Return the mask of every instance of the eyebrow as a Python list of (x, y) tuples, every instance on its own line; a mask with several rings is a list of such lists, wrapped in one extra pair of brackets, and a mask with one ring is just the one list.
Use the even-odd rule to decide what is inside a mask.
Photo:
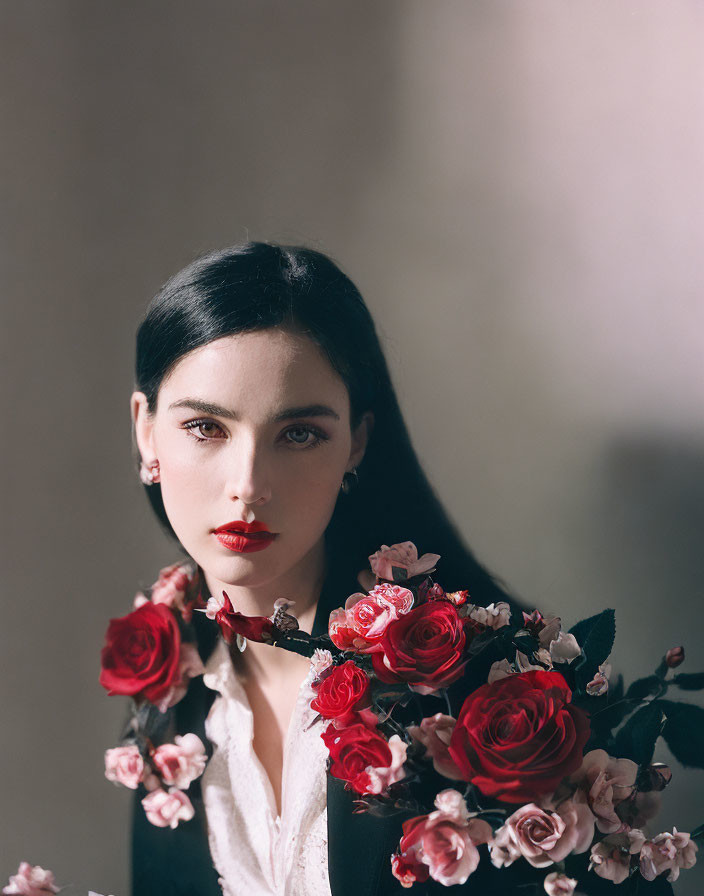
[[(311, 417), (329, 417), (339, 421), (339, 415), (331, 407), (321, 404), (308, 405), (286, 408), (274, 416), (267, 419), (266, 423), (275, 423), (287, 420)], [(169, 410), (180, 408), (189, 408), (196, 411), (232, 420), (239, 420), (236, 412), (213, 403), (198, 399), (187, 398), (169, 404)]]

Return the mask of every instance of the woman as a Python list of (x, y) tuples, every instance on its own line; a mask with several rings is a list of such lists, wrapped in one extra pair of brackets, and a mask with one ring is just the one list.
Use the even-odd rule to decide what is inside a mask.
[[(356, 578), (378, 546), (405, 541), (441, 555), (439, 577), (448, 590), (467, 588), (477, 604), (509, 599), (504, 591), (469, 553), (428, 483), (412, 448), (370, 314), (354, 284), (326, 256), (311, 250), (250, 242), (201, 257), (171, 279), (155, 297), (137, 334), (136, 386), (130, 405), (147, 495), (159, 519), (197, 565), (202, 596), (228, 594), (235, 608), (248, 615), (270, 615), (277, 597), (291, 599), (302, 630), (324, 633), (330, 612), (360, 587)], [(192, 680), (187, 694), (174, 708), (178, 732), (195, 732), (214, 754), (195, 790), (196, 817), (173, 830), (151, 826), (137, 800), (133, 836), (133, 894), (328, 894), (385, 894), (399, 890), (390, 872), (389, 856), (399, 841), (400, 819), (353, 814), (351, 797), (339, 781), (326, 777), (316, 728), (304, 732), (300, 698), (310, 663), (299, 656), (258, 643), (228, 653), (212, 621), (196, 613), (200, 653), (207, 674)]]

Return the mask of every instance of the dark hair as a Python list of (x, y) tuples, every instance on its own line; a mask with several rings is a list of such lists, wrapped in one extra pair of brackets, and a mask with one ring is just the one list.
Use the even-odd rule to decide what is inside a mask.
[[(514, 602), (472, 555), (444, 510), (417, 459), (403, 419), (371, 315), (353, 282), (326, 256), (310, 249), (251, 242), (201, 256), (169, 280), (152, 300), (137, 333), (136, 388), (145, 393), (151, 413), (156, 411), (159, 386), (178, 360), (192, 350), (227, 335), (278, 327), (305, 334), (318, 345), (346, 385), (350, 396), (351, 426), (356, 427), (365, 411), (373, 411), (375, 424), (358, 472), (358, 484), (339, 498), (325, 535), (329, 562), (346, 570), (352, 583), (357, 572), (368, 565), (367, 556), (384, 544), (412, 541), (420, 551), (441, 554), (437, 575), (447, 590), (468, 589), (474, 602), (484, 604), (503, 599)], [(176, 538), (165, 512), (159, 484), (145, 486), (152, 508), (168, 532)]]

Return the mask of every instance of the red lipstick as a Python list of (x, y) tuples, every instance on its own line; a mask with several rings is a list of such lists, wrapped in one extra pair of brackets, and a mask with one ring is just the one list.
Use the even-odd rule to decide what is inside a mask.
[(253, 521), (252, 523), (236, 520), (214, 529), (215, 536), (222, 545), (232, 551), (240, 553), (248, 553), (262, 550), (269, 546), (276, 537), (276, 533), (271, 533), (261, 521)]

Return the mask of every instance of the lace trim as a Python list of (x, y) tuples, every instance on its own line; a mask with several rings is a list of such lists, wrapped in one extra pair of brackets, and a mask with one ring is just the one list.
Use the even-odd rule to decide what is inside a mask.
[(253, 719), (245, 691), (236, 674), (225, 643), (221, 639), (206, 666), (205, 685), (219, 692), (206, 719), (206, 734), (213, 744), (214, 751), (202, 778), (210, 848), (225, 896), (331, 896), (327, 865), (326, 750), (320, 735), (324, 722), (320, 720), (308, 728), (315, 716), (309, 705), (311, 674), (301, 685), (286, 737), (282, 778), (282, 817), (277, 817), (273, 790), (267, 775), (252, 747)]

